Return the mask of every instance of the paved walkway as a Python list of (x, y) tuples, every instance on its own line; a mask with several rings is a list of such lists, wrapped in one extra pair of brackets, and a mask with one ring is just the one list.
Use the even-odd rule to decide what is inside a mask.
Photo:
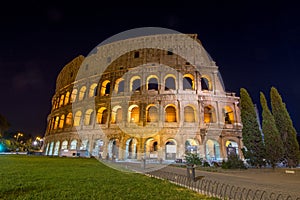
[[(296, 169), (275, 169), (275, 172), (271, 169), (258, 169), (236, 170), (219, 170), (222, 172), (212, 172), (196, 170), (196, 176), (204, 176), (205, 179), (218, 181), (218, 182), (237, 186), (241, 188), (245, 188), (253, 190), (261, 190), (265, 191), (269, 194), (273, 193), (277, 194), (281, 194), (285, 196), (290, 195), (293, 200), (300, 199), (300, 168)], [(170, 172), (186, 176), (187, 174), (186, 168), (175, 167), (168, 165), (162, 165), (151, 163), (147, 163), (146, 168), (140, 163), (115, 163), (115, 166), (120, 166), (124, 167), (129, 170), (134, 170), (140, 172), (149, 172), (156, 170)], [(285, 170), (293, 171), (296, 173), (286, 173)]]
[[(286, 196), (290, 195), (294, 199), (300, 198), (300, 169), (294, 169), (294, 174), (285, 173), (285, 169), (277, 169), (274, 171), (271, 169), (248, 169), (246, 170), (222, 170), (225, 172), (211, 172), (196, 170), (196, 176), (204, 176), (205, 179), (214, 180), (218, 181), (218, 182), (237, 186), (247, 188), (253, 190), (263, 190), (270, 194), (272, 193), (279, 194)], [(164, 171), (171, 172), (183, 175), (186, 175), (186, 169), (176, 167), (168, 166), (160, 170)], [(288, 169), (289, 171), (292, 169)]]

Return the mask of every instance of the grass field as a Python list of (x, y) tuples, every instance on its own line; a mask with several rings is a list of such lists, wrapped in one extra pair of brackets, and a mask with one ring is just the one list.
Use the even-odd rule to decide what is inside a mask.
[(168, 182), (145, 176), (141, 174), (121, 172), (110, 168), (95, 159), (79, 158), (69, 158), (49, 157), (18, 155), (0, 155), (0, 199), (11, 199), (15, 200), (20, 199), (58, 199), (62, 200), (65, 199), (98, 199), (102, 200), (119, 199), (194, 199), (216, 199), (214, 198), (209, 198), (186, 189), (172, 184)]

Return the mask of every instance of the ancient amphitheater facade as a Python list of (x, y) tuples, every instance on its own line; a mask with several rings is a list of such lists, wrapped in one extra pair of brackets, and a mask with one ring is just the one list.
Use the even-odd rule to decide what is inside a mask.
[(227, 157), (230, 152), (241, 156), (242, 138), (242, 129), (239, 106), (239, 98), (233, 92), (226, 92), (217, 66), (204, 49), (196, 34), (187, 35), (183, 34), (157, 34), (131, 38), (112, 42), (98, 47), (87, 57), (79, 56), (75, 58), (64, 67), (58, 76), (56, 84), (56, 90), (52, 100), (52, 110), (48, 117), (48, 124), (45, 136), (45, 155), (54, 156), (93, 156), (105, 159), (126, 160), (141, 160), (144, 156), (148, 159), (163, 161), (171, 161), (184, 158), (185, 153), (192, 152), (207, 160), (221, 160)]

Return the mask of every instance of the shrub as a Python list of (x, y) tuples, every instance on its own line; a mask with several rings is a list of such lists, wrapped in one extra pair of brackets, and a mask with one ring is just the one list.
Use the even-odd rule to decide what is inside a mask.
[(239, 159), (240, 158), (236, 155), (229, 155), (228, 158), (228, 160), (226, 161), (223, 160), (221, 167), (224, 169), (246, 169), (246, 168), (243, 161)]
[(187, 153), (185, 156), (186, 161), (188, 165), (202, 165), (202, 158), (200, 158), (197, 154), (191, 153)]

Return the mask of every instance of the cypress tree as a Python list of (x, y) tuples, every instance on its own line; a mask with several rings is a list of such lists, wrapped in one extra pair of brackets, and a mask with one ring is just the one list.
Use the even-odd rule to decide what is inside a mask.
[(267, 104), (267, 102), (264, 94), (261, 91), (260, 96), (260, 100), (262, 108), (262, 131), (264, 135), (264, 141), (266, 152), (266, 158), (268, 162), (269, 163), (270, 163), (273, 169), (276, 167), (276, 163), (280, 161), (283, 156), (283, 145), (280, 134), (276, 126), (275, 120)]
[(289, 167), (294, 167), (298, 165), (300, 157), (299, 146), (298, 141), (297, 143), (296, 131), (293, 125), (293, 123), (287, 110), (286, 107), (285, 103), (283, 103), (281, 96), (278, 91), (275, 87), (272, 87), (270, 92), (271, 102), (272, 111), (276, 124), (278, 130), (279, 130), (284, 147), (284, 157), (286, 160)]
[(242, 132), (243, 138), (243, 142), (246, 149), (247, 150), (243, 149), (243, 151), (245, 158), (250, 160), (250, 164), (255, 166), (259, 166), (260, 167), (264, 165), (265, 151), (261, 133), (259, 129), (259, 125), (257, 119), (257, 117), (254, 105), (251, 98), (246, 89), (242, 88), (240, 90), (240, 96), (241, 118), (243, 126)]
[(10, 125), (6, 118), (2, 115), (0, 113), (0, 138), (4, 136), (3, 135), (4, 131), (8, 129)]

